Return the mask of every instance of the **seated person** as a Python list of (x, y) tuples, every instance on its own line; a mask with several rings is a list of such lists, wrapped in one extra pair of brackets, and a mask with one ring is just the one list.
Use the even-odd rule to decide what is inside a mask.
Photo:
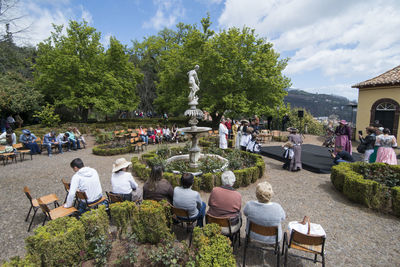
[(152, 168), (149, 179), (145, 183), (143, 187), (143, 199), (146, 200), (146, 199), (160, 201), (165, 199), (172, 204), (174, 191), (171, 184), (167, 180), (163, 178), (163, 167), (160, 165), (156, 165)]
[(141, 125), (139, 128), (139, 133), (138, 131), (139, 136), (146, 145), (148, 145), (148, 140), (147, 131), (145, 131), (142, 127)]
[(194, 175), (190, 173), (186, 173), (181, 176), (181, 187), (174, 187), (174, 192), (173, 205), (177, 208), (183, 209), (188, 211), (190, 219), (197, 219), (197, 226), (203, 227), (203, 219), (205, 214), (206, 204), (201, 200), (200, 195), (197, 191), (192, 190), (191, 187), (194, 182)]
[(147, 133), (148, 139), (151, 139), (153, 143), (154, 145), (156, 141), (155, 141), (156, 139), (155, 132), (153, 128), (152, 127), (149, 127), (148, 131), (147, 129)]
[(168, 125), (165, 125), (162, 131), (163, 131), (163, 138), (168, 142), (172, 141), (171, 140), (171, 134), (170, 129), (166, 126)]
[(75, 136), (73, 132), (73, 128), (71, 127), (69, 127), (67, 132), (65, 133), (68, 133), (68, 139), (70, 143), (71, 146), (72, 144), (72, 149), (75, 150), (80, 149), (80, 143), (79, 141)]
[(172, 138), (171, 139), (172, 141), (176, 141), (177, 144), (178, 142), (178, 128), (176, 124), (174, 124), (172, 128), (171, 133)]
[[(87, 199), (88, 204), (96, 203), (98, 201), (102, 198), (102, 189), (97, 171), (94, 169), (89, 167), (85, 167), (83, 162), (80, 158), (76, 158), (69, 164), (75, 173), (72, 177), (70, 185), (70, 188), (65, 205), (63, 206), (66, 208), (72, 207), (74, 202), (75, 195), (77, 190), (81, 191), (86, 193)], [(85, 201), (80, 201), (78, 208), (79, 213), (81, 214), (87, 211), (87, 207)], [(107, 205), (107, 201), (103, 201), (101, 204)]]
[(70, 150), (69, 134), (67, 133), (60, 133), (57, 137), (56, 139), (59, 144), (61, 144), (61, 148), (64, 145), (66, 145), (68, 149), (69, 152)]
[(86, 145), (86, 142), (83, 136), (77, 128), (78, 127), (74, 127), (73, 129), (72, 127), (72, 132), (73, 132), (76, 139), (81, 143), (82, 143)]
[(26, 148), (30, 149), (30, 153), (33, 155), (42, 153), (41, 152), (39, 146), (36, 142), (35, 140), (37, 139), (35, 135), (30, 132), (29, 130), (25, 129), (23, 131), (22, 129), (22, 134), (20, 136), (19, 140)]
[(14, 133), (12, 128), (8, 128), (6, 132), (6, 141), (7, 145), (11, 146), (16, 144), (16, 134)]
[(48, 156), (51, 156), (52, 154), (52, 145), (57, 145), (60, 153), (63, 153), (62, 148), (62, 144), (57, 141), (56, 136), (56, 135), (55, 131), (51, 131), (51, 132), (45, 135), (43, 139), (43, 145), (47, 146)]
[[(278, 241), (282, 240), (282, 233), (281, 224), (285, 219), (285, 213), (280, 204), (276, 203), (270, 201), (273, 195), (272, 186), (267, 182), (262, 182), (257, 185), (256, 189), (256, 193), (257, 201), (251, 201), (247, 202), (244, 209), (244, 213), (247, 218), (247, 224), (246, 233), (248, 233), (249, 223), (251, 221), (259, 225), (264, 226), (278, 226)], [(250, 237), (255, 240), (263, 242), (269, 244), (275, 244), (275, 236), (263, 236), (253, 232), (251, 232)]]
[(123, 200), (134, 201), (138, 200), (142, 197), (137, 194), (133, 197), (132, 191), (139, 192), (138, 184), (135, 181), (131, 173), (127, 171), (129, 167), (132, 163), (127, 161), (125, 158), (118, 158), (113, 165), (112, 176), (111, 175), (112, 193), (113, 193), (121, 196)]
[(161, 127), (159, 126), (161, 125), (157, 125), (157, 128), (155, 129), (156, 141), (157, 143), (161, 143), (163, 140), (163, 131)]
[(336, 157), (332, 150), (329, 150), (331, 154), (331, 155), (334, 159), (334, 161), (333, 161), (335, 165), (339, 164), (341, 162), (347, 162), (347, 163), (351, 162), (355, 162), (354, 158), (352, 156), (349, 152), (345, 151), (342, 146), (336, 146)]
[[(215, 217), (229, 217), (231, 222), (231, 228), (232, 232), (236, 232), (240, 228), (242, 223), (241, 218), (241, 202), (242, 198), (240, 193), (236, 191), (233, 187), (236, 179), (234, 173), (231, 171), (224, 171), (221, 176), (222, 186), (218, 187), (214, 187), (210, 195), (208, 203), (209, 208), (207, 213)], [(229, 234), (229, 227), (222, 227), (222, 233)]]
[(7, 137), (7, 133), (6, 131), (0, 134), (0, 145), (5, 145), (7, 144), (6, 135)]

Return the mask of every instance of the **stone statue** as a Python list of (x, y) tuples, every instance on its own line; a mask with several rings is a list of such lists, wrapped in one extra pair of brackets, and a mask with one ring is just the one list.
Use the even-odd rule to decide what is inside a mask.
[(190, 90), (190, 93), (188, 97), (189, 103), (196, 102), (197, 105), (198, 96), (197, 98), (196, 93), (199, 90), (200, 82), (198, 79), (197, 72), (195, 72), (199, 69), (199, 65), (196, 65), (193, 70), (191, 70), (187, 73), (189, 78), (188, 82)]

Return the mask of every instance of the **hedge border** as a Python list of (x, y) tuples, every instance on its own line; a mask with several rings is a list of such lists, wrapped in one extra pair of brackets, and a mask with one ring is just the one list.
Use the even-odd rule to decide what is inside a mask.
[[(244, 153), (251, 157), (255, 158), (255, 165), (251, 167), (243, 169), (233, 171), (236, 177), (236, 181), (233, 188), (245, 187), (255, 182), (263, 176), (266, 167), (263, 159), (261, 155), (240, 151), (240, 153)], [(156, 151), (152, 151), (142, 155), (140, 160), (138, 156), (131, 157), (132, 166), (132, 170), (136, 177), (138, 177), (145, 182), (149, 178), (151, 169), (148, 166), (148, 161), (157, 157)], [(197, 191), (201, 190), (207, 192), (211, 192), (213, 188), (221, 185), (221, 171), (216, 173), (206, 173), (201, 176), (202, 178), (196, 176), (192, 189)], [(164, 174), (164, 178), (170, 182), (173, 187), (178, 186), (179, 184), (180, 175), (172, 173), (166, 172)], [(174, 147), (170, 148), (174, 150)]]
[[(357, 203), (363, 204), (365, 206), (374, 210), (393, 214), (398, 217), (400, 217), (400, 186), (390, 188), (387, 186), (372, 180), (367, 180), (360, 174), (356, 172), (360, 167), (361, 165), (366, 163), (356, 162), (354, 163), (341, 163), (337, 166), (333, 166), (330, 178), (332, 183), (338, 191), (342, 192), (347, 198)], [(392, 167), (396, 169), (400, 169), (396, 166)], [(382, 164), (380, 163), (371, 163), (374, 164)]]
[(135, 146), (127, 145), (129, 146), (118, 148), (104, 148), (110, 145), (108, 144), (103, 144), (101, 145), (100, 145), (93, 147), (92, 152), (93, 154), (103, 156), (110, 156), (114, 155), (125, 154), (129, 153), (134, 152), (135, 148)]

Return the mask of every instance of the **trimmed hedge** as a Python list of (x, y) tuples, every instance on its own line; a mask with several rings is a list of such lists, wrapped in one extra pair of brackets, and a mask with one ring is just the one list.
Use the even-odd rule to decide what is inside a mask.
[[(234, 171), (236, 177), (236, 181), (233, 188), (245, 187), (252, 183), (253, 183), (263, 176), (266, 167), (263, 159), (261, 155), (240, 151), (243, 154), (254, 159), (255, 166)], [(151, 170), (151, 161), (157, 158), (156, 152), (152, 151), (141, 156), (141, 160), (137, 157), (132, 157), (131, 161), (132, 163), (132, 171), (136, 177), (138, 177), (145, 182), (149, 178)], [(206, 192), (211, 192), (213, 188), (222, 184), (221, 179), (221, 171), (216, 173), (203, 173), (200, 177), (196, 177), (192, 189), (197, 191), (202, 190)], [(181, 175), (172, 173), (164, 172), (164, 178), (170, 182), (173, 187), (178, 186)], [(175, 149), (173, 146), (171, 150)]]
[[(399, 217), (400, 217), (400, 187), (394, 187), (390, 188), (385, 185), (372, 180), (364, 179), (363, 175), (358, 172), (364, 163), (362, 162), (356, 162), (354, 163), (340, 163), (339, 165), (332, 167), (331, 180), (336, 189), (343, 193), (347, 197), (354, 202), (362, 204), (367, 207), (379, 211), (391, 213)], [(376, 164), (377, 168), (380, 163), (374, 163), (369, 165), (373, 167)], [(395, 165), (394, 168), (399, 169)]]
[(134, 152), (135, 148), (135, 146), (128, 145), (128, 146), (117, 148), (108, 148), (109, 144), (102, 144), (104, 145), (100, 145), (93, 147), (93, 151), (92, 149), (93, 154), (103, 156), (110, 156), (114, 155), (125, 154), (129, 153)]

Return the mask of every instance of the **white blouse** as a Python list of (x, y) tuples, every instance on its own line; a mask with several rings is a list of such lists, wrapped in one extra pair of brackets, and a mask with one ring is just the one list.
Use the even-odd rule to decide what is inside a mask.
[(112, 192), (118, 194), (130, 194), (132, 191), (132, 189), (136, 189), (138, 186), (130, 172), (119, 171), (121, 172), (113, 173), (111, 179), (112, 188)]

